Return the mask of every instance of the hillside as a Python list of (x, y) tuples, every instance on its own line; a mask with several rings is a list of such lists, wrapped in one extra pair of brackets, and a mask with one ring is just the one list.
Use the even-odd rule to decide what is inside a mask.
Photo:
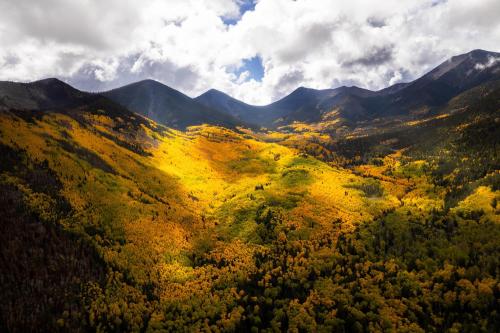
[[(13, 314), (14, 309), (23, 309), (19, 317), (1, 318), (4, 325), (20, 324), (33, 328), (42, 323), (42, 318), (50, 312), (59, 313), (52, 318), (69, 328), (83, 320), (91, 327), (112, 315), (103, 309), (90, 322), (87, 312), (100, 304), (103, 291), (117, 301), (125, 297), (137, 307), (131, 314), (115, 314), (123, 325), (132, 325), (140, 317), (155, 311), (151, 302), (161, 300), (165, 305), (174, 300), (170, 290), (180, 281), (186, 281), (184, 287), (175, 293), (186, 292), (192, 283), (210, 282), (210, 274), (222, 274), (226, 269), (203, 276), (195, 277), (213, 264), (197, 264), (206, 255), (203, 246), (209, 246), (214, 254), (238, 246), (237, 260), (252, 261), (252, 254), (269, 241), (266, 229), (255, 222), (259, 215), (279, 209), (299, 238), (332, 228), (330, 215), (342, 220), (344, 230), (350, 230), (357, 223), (367, 220), (396, 205), (397, 200), (391, 192), (376, 200), (366, 199), (362, 191), (348, 189), (351, 185), (362, 184), (365, 180), (348, 172), (333, 168), (293, 150), (274, 144), (263, 143), (228, 130), (210, 127), (193, 128), (185, 133), (173, 131), (129, 113), (114, 114), (104, 109), (91, 110), (84, 107), (58, 112), (33, 113), (31, 118), (7, 111), (1, 113), (1, 140), (3, 155), (1, 182), (3, 197), (2, 209), (11, 216), (3, 226), (9, 236), (2, 247), (3, 258), (17, 256), (26, 271), (13, 270), (2, 276), (3, 295), (12, 301), (2, 303), (3, 314)], [(72, 262), (82, 255), (92, 269), (83, 267), (82, 275), (75, 270), (61, 271), (65, 262), (58, 262), (59, 250), (44, 243), (37, 244), (37, 260), (30, 256), (22, 257), (14, 251), (29, 249), (30, 237), (15, 237), (14, 230), (22, 230), (29, 225), (43, 234), (58, 233), (62, 243), (77, 239), (82, 249), (64, 255)], [(30, 303), (37, 294), (45, 295), (56, 282), (56, 277), (65, 281), (56, 291), (61, 299), (57, 300), (44, 299), (41, 310), (28, 316)], [(37, 265), (32, 260), (51, 261), (55, 264), (44, 272), (42, 288), (24, 274)], [(89, 301), (75, 310), (63, 295), (71, 290), (71, 297)], [(7, 204), (14, 198), (19, 208), (14, 209)], [(23, 294), (24, 288), (34, 289), (37, 293)], [(145, 299), (141, 295), (147, 291), (152, 294)], [(23, 281), (23, 288), (16, 288), (18, 281)], [(19, 220), (21, 210), (27, 217)]]

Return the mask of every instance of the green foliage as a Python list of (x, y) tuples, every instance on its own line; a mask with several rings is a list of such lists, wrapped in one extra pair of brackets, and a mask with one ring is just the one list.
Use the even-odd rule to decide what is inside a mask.
[(319, 166), (319, 163), (317, 159), (310, 157), (307, 156), (309, 155), (301, 154), (299, 156), (294, 158), (287, 164), (287, 168), (304, 167), (308, 167), (308, 166), (312, 167)]
[(193, 247), (191, 256), (193, 257), (194, 265), (198, 265), (202, 263), (207, 253), (208, 253), (214, 249), (215, 245), (214, 239), (213, 239), (212, 235), (208, 234), (199, 234), (193, 242)]
[(377, 197), (382, 197), (384, 193), (384, 191), (379, 181), (375, 179), (370, 178), (366, 178), (363, 182), (350, 184), (347, 188), (351, 188), (356, 189), (362, 191), (365, 195), (367, 197), (372, 198)]
[(268, 243), (277, 238), (279, 232), (284, 222), (284, 214), (281, 208), (273, 207), (262, 206), (257, 210), (255, 222), (259, 225), (256, 230), (257, 233), (264, 243)]
[(242, 174), (254, 174), (256, 175), (266, 173), (274, 173), (276, 169), (276, 161), (271, 158), (263, 158), (257, 155), (257, 153), (253, 151), (245, 151), (243, 156), (239, 158), (228, 163), (228, 167), (235, 172)]
[(284, 185), (288, 187), (294, 187), (303, 186), (311, 183), (312, 182), (312, 178), (308, 170), (304, 169), (287, 169), (282, 173), (281, 178), (281, 180)]

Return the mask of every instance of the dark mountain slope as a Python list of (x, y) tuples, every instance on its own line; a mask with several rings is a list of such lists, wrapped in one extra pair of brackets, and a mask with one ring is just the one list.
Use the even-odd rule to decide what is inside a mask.
[(131, 110), (167, 126), (178, 128), (184, 128), (191, 125), (208, 124), (230, 127), (236, 126), (238, 122), (233, 116), (207, 107), (199, 103), (178, 91), (153, 80), (145, 80), (106, 92), (101, 94), (114, 101)]
[(326, 99), (336, 96), (342, 88), (325, 90), (317, 90), (303, 87), (299, 87), (289, 95), (271, 104), (266, 107), (274, 116), (275, 121), (288, 123), (290, 121), (318, 121), (321, 110), (320, 103)]
[[(65, 327), (68, 331), (79, 332), (84, 331), (85, 321), (85, 290), (88, 285), (102, 285), (106, 270), (105, 266), (95, 249), (83, 239), (59, 226), (55, 220), (48, 219), (33, 211), (23, 200), (24, 193), (15, 186), (2, 183), (0, 194), (0, 210), (2, 217), (0, 228), (0, 290), (2, 297), (0, 304), (0, 332), (42, 332), (48, 328)], [(61, 185), (54, 172), (45, 164), (36, 163), (24, 152), (18, 152), (0, 143), (0, 150), (4, 164), (0, 168), (0, 172), (22, 177), (33, 189), (52, 194), (59, 202), (48, 207), (54, 212), (64, 211), (67, 216), (71, 208), (61, 195), (53, 195), (60, 192)], [(29, 166), (36, 168), (30, 171), (22, 161), (27, 161)], [(59, 213), (58, 220), (62, 217)], [(71, 316), (66, 315), (71, 312)]]
[(334, 89), (317, 90), (303, 87), (299, 87), (291, 93), (283, 98), (275, 102), (265, 106), (255, 106), (244, 103), (225, 94), (216, 90), (210, 90), (195, 99), (207, 107), (213, 108), (234, 116), (244, 121), (258, 124), (265, 127), (273, 127), (288, 124), (295, 121), (308, 122), (316, 122), (321, 121), (321, 116), (330, 111), (337, 106), (342, 105), (351, 112), (352, 117), (348, 115), (348, 118), (356, 117), (360, 113), (358, 103), (354, 99), (375, 94), (374, 92), (356, 87), (341, 87)]
[[(455, 139), (457, 132), (475, 123), (481, 119), (489, 119), (492, 124), (497, 123), (500, 110), (500, 81), (494, 81), (468, 90), (455, 97), (437, 111), (443, 116), (433, 116), (414, 122), (403, 122), (396, 124), (382, 125), (373, 130), (364, 132), (357, 136), (345, 139), (339, 139), (330, 149), (348, 158), (353, 158), (362, 151), (368, 157), (387, 154), (395, 150), (408, 148), (423, 158), (432, 151), (437, 151), (444, 145)], [(491, 145), (497, 144), (492, 140)]]
[(97, 99), (91, 94), (80, 91), (57, 79), (52, 78), (42, 80), (29, 83), (21, 83), (4, 81), (0, 82), (0, 109), (40, 110), (51, 109), (56, 109), (81, 105)]
[(268, 106), (282, 118), (281, 123), (288, 124), (296, 121), (309, 123), (314, 122), (320, 122), (326, 114), (332, 111), (339, 111), (338, 116), (351, 121), (365, 119), (367, 116), (359, 100), (374, 95), (374, 92), (354, 86), (350, 87), (343, 86), (335, 89), (317, 90), (300, 87), (288, 96)]
[(412, 82), (393, 94), (380, 96), (379, 95), (366, 99), (364, 106), (377, 116), (388, 116), (406, 114), (424, 109), (431, 109), (445, 105), (450, 99), (471, 88), (492, 81), (500, 79), (500, 53), (491, 52), (480, 50), (475, 50), (468, 53), (453, 57), (443, 63), (422, 77)]

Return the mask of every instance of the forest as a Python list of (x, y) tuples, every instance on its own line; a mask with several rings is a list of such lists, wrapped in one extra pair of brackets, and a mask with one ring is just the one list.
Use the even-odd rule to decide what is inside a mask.
[[(131, 113), (118, 113), (105, 103), (41, 114), (14, 109), (0, 114), (0, 205), (2, 216), (0, 235), (0, 293), (0, 330), (12, 332), (76, 331), (119, 332), (221, 331), (236, 332), (494, 332), (500, 329), (500, 244), (498, 94), (497, 90), (476, 102), (468, 111), (376, 136), (327, 140), (324, 135), (311, 132), (294, 135), (197, 125), (185, 131), (173, 130)], [(393, 142), (382, 148), (372, 142)]]

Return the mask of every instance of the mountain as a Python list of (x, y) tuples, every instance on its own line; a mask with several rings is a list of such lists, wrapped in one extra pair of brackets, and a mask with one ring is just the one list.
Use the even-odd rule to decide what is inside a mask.
[(230, 114), (224, 113), (201, 104), (178, 91), (156, 81), (152, 80), (144, 80), (102, 93), (102, 95), (133, 111), (167, 126), (182, 129), (192, 125), (208, 124), (232, 127), (238, 125), (238, 121)]
[(236, 99), (222, 92), (215, 89), (211, 89), (199, 96), (194, 99), (197, 102), (204, 105), (231, 115), (242, 120), (247, 121), (251, 121), (253, 117), (257, 115), (260, 108), (257, 106), (250, 105)]
[(476, 86), (500, 79), (500, 53), (479, 50), (475, 50), (468, 53), (453, 57), (447, 60), (420, 78), (410, 83), (393, 93), (380, 95), (365, 99), (363, 103), (370, 112), (377, 116), (388, 116), (406, 114), (413, 112), (432, 110), (438, 107), (444, 106), (449, 100), (463, 92)]
[[(111, 117), (126, 118), (137, 126), (144, 123), (147, 119), (131, 111), (117, 103), (99, 94), (90, 93), (81, 91), (58, 79), (52, 78), (27, 83), (23, 83), (4, 81), (0, 82), (0, 113), (14, 114), (23, 119), (31, 122), (35, 119), (40, 119), (44, 116), (55, 113), (63, 114), (70, 117), (83, 124), (89, 120), (84, 117), (91, 115), (98, 115), (104, 112)], [(122, 140), (121, 144), (130, 145), (126, 140)], [(121, 125), (116, 124), (118, 129)]]
[(319, 116), (320, 104), (325, 100), (333, 97), (339, 94), (341, 89), (323, 90), (316, 90), (303, 87), (299, 87), (287, 96), (267, 106), (268, 112), (274, 116), (274, 122), (287, 122), (293, 119), (293, 121), (301, 121), (310, 122), (319, 120)]
[(343, 86), (335, 89), (318, 90), (301, 87), (297, 89), (289, 95), (276, 102), (268, 105), (270, 112), (276, 115), (275, 123), (280, 124), (289, 124), (293, 122), (302, 122), (309, 123), (320, 122), (326, 118), (330, 112), (341, 111), (340, 116), (350, 120), (357, 120), (366, 118), (364, 111), (357, 100), (374, 95), (374, 92), (354, 86), (350, 87)]
[[(436, 112), (450, 100), (461, 93), (476, 86), (500, 79), (500, 53), (477, 50), (450, 58), (420, 78), (408, 83), (400, 83), (378, 91), (371, 91), (354, 86), (332, 89), (318, 90), (300, 87), (288, 95), (277, 101), (265, 106), (255, 106), (244, 103), (222, 92), (212, 89), (193, 99), (172, 88), (153, 80), (145, 80), (102, 93), (101, 95), (135, 112), (168, 126), (182, 129), (192, 125), (206, 124), (219, 125), (232, 128), (241, 125), (256, 125), (271, 128), (297, 123), (318, 124), (333, 122), (337, 127), (346, 126), (353, 128), (364, 122), (380, 119), (396, 119), (400, 117), (407, 119), (416, 119), (430, 113)], [(29, 109), (46, 109), (76, 106), (97, 99), (96, 95), (82, 92), (56, 79), (48, 79), (29, 83), (0, 82), (0, 108)]]
[(6, 81), (0, 81), (0, 110), (52, 110), (73, 109), (80, 106), (92, 106), (96, 108), (103, 103), (114, 110), (119, 108), (124, 112), (132, 111), (150, 118), (174, 128), (184, 128), (192, 125), (209, 124), (233, 127), (241, 123), (237, 119), (199, 104), (187, 96), (171, 88), (153, 80), (147, 80), (139, 82), (100, 94), (84, 92), (76, 89), (55, 77), (27, 83), (22, 83)]
[(273, 127), (290, 123), (295, 121), (314, 122), (320, 121), (323, 114), (329, 111), (334, 107), (341, 104), (350, 105), (353, 117), (355, 117), (357, 107), (350, 100), (351, 95), (358, 97), (374, 95), (374, 92), (356, 87), (342, 87), (334, 89), (317, 90), (303, 87), (299, 87), (291, 93), (283, 98), (268, 105), (262, 106), (253, 106), (240, 101), (224, 93), (212, 89), (194, 99), (207, 107), (213, 108), (234, 116), (243, 121), (258, 124), (264, 127)]
[(0, 108), (7, 109), (38, 110), (70, 107), (86, 103), (95, 98), (92, 94), (82, 92), (59, 80), (54, 78), (46, 79), (29, 83), (21, 83), (5, 81), (0, 81)]
[(334, 118), (352, 126), (361, 121), (369, 121), (378, 118), (384, 118), (397, 116), (418, 117), (445, 105), (449, 100), (463, 92), (476, 86), (500, 79), (500, 53), (479, 50), (475, 50), (468, 53), (453, 57), (443, 63), (425, 75), (409, 83), (399, 83), (378, 91), (372, 91), (356, 87), (341, 87), (334, 89), (318, 90), (300, 87), (287, 96), (275, 102), (265, 106), (252, 106), (239, 101), (223, 93), (212, 90), (198, 97), (198, 101), (206, 106), (231, 114), (245, 120), (252, 119), (261, 126), (270, 127), (291, 124), (295, 122), (317, 123)]

